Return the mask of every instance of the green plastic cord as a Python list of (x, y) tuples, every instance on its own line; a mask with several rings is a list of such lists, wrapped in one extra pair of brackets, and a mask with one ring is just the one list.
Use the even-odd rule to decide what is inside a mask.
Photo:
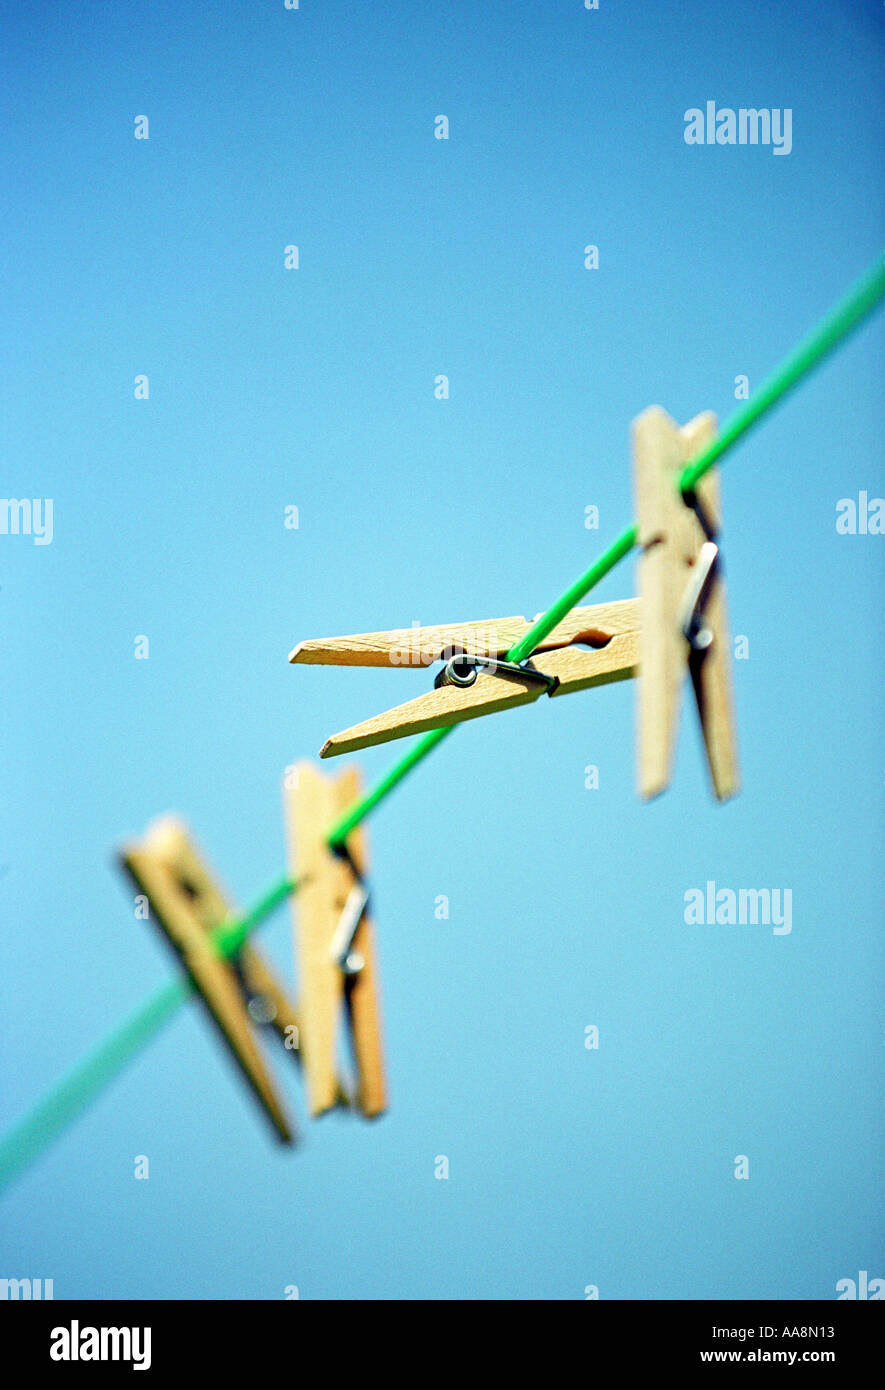
[(711, 467), (776, 404), (804, 379), (872, 313), (885, 295), (885, 254), (880, 253), (875, 262), (827, 316), (807, 336), (787, 359), (761, 385), (742, 408), (726, 424), (720, 436), (686, 467), (679, 479), (682, 492), (689, 492)]
[[(740, 411), (728, 421), (720, 436), (683, 470), (678, 484), (683, 492), (689, 491), (774, 405), (778, 403), (876, 308), (885, 294), (885, 255), (881, 255), (825, 319), (811, 331), (795, 351), (765, 380)], [(524, 661), (569, 612), (634, 548), (637, 537), (636, 525), (626, 528), (596, 562), (542, 615), (507, 653), (507, 661)], [(337, 820), (328, 834), (329, 843), (337, 846), (434, 747), (455, 725), (428, 732), (386, 775), (383, 780)]]
[(328, 843), (333, 847), (340, 847), (354, 828), (392, 791), (394, 787), (448, 735), (454, 731), (455, 725), (434, 729), (423, 735), (371, 790), (343, 813), (334, 823), (327, 836)]
[[(48, 1147), (54, 1138), (83, 1112), (91, 1101), (160, 1030), (194, 991), (190, 976), (183, 974), (162, 988), (133, 1014), (110, 1036), (84, 1058), (27, 1114), (7, 1132), (0, 1144), (0, 1190)], [(220, 925), (211, 933), (221, 956), (230, 956), (238, 950), (248, 936), (296, 886), (289, 877), (279, 881), (242, 917)]]
[[(162, 989), (56, 1086), (44, 1100), (10, 1130), (0, 1144), (0, 1189), (37, 1157), (165, 1023), (192, 992), (190, 980), (183, 976)], [(704, 474), (829, 354), (878, 306), (885, 294), (885, 255), (880, 254), (868, 272), (854, 285), (845, 297), (760, 387), (726, 425), (719, 437), (683, 470), (678, 484), (684, 493), (692, 489)], [(636, 527), (632, 524), (536, 622), (506, 654), (509, 661), (524, 661), (579, 601), (630, 552), (636, 543)], [(444, 738), (454, 731), (455, 725), (437, 728), (422, 736), (371, 790), (338, 818), (326, 835), (329, 845), (342, 846), (347, 837)], [(277, 882), (245, 916), (216, 929), (215, 940), (222, 955), (234, 954), (251, 932), (297, 885), (286, 877)]]
[(0, 1188), (5, 1187), (46, 1149), (57, 1135), (77, 1118), (100, 1092), (165, 1024), (190, 995), (191, 985), (188, 977), (182, 976), (171, 981), (135, 1012), (109, 1037), (83, 1059), (27, 1114), (8, 1131), (0, 1144)]
[(222, 923), (212, 931), (213, 940), (221, 955), (229, 957), (240, 949), (255, 926), (264, 921), (289, 895), (297, 890), (297, 882), (285, 875), (275, 883), (244, 915), (229, 922)]

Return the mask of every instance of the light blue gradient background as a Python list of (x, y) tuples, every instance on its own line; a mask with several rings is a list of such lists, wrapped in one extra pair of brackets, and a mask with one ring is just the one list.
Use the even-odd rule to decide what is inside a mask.
[[(683, 420), (706, 407), (730, 415), (739, 372), (755, 387), (868, 264), (882, 243), (883, 6), (875, 4), (655, 3), (348, 3), (338, 0), (190, 3), (4, 5), (5, 494), (55, 499), (53, 545), (0, 536), (2, 676), (2, 1118), (8, 1124), (171, 974), (167, 950), (133, 909), (112, 852), (163, 810), (182, 813), (242, 906), (284, 869), (279, 783), (284, 765), (318, 750), (327, 735), (428, 688), (422, 673), (294, 669), (285, 658), (298, 638), (539, 611), (632, 519), (629, 421), (652, 402)], [(721, 810), (709, 798), (694, 722), (686, 719), (671, 792), (649, 807), (634, 795), (634, 691), (624, 684), (465, 725), (407, 780), (370, 823), (392, 1111), (373, 1127), (338, 1114), (303, 1126), (297, 1152), (275, 1148), (199, 1009), (190, 1005), (0, 1203), (0, 1276), (54, 1278), (56, 1298), (280, 1298), (290, 1283), (306, 1298), (581, 1298), (592, 1283), (604, 1298), (833, 1298), (839, 1278), (885, 1274), (881, 1194), (882, 960), (882, 538), (836, 535), (837, 499), (883, 493), (880, 316), (729, 459), (722, 474), (732, 626), (751, 646), (735, 670), (744, 793)], [(793, 108), (793, 152), (685, 146), (682, 113), (705, 102)], [(711, 877), (721, 886), (793, 888), (793, 931), (684, 925), (683, 893)], [(280, 911), (261, 938), (290, 977), (289, 916)], [(596, 591), (600, 602), (633, 592), (632, 559)], [(296, 1068), (274, 1048), (276, 1074), (303, 1120)], [(399, 743), (359, 759), (373, 780), (406, 748)], [(135, 374), (150, 375), (150, 401), (133, 400)], [(150, 142), (133, 140), (133, 117), (150, 116)], [(134, 1155), (150, 1156), (150, 1181), (133, 1180)], [(287, 243), (301, 247), (301, 270), (282, 269)], [(734, 1155), (750, 1156), (750, 1181), (734, 1181)], [(432, 138), (438, 112), (452, 121), (448, 144)], [(150, 661), (133, 660), (135, 635), (150, 636)], [(436, 374), (450, 375), (451, 400), (434, 400)], [(300, 531), (283, 529), (285, 505), (300, 507)], [(599, 1052), (583, 1048), (585, 1025), (600, 1027)], [(601, 510), (600, 532), (583, 529), (588, 503)], [(582, 268), (589, 242), (600, 246), (600, 270)], [(450, 1181), (434, 1180), (437, 1154), (449, 1156)], [(436, 895), (450, 896), (450, 920), (434, 918)], [(600, 790), (584, 789), (587, 764), (599, 765)]]

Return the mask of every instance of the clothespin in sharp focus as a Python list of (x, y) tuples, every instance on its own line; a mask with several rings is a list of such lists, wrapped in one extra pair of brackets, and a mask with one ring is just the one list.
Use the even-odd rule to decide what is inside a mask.
[(573, 609), (539, 645), (531, 659), (520, 664), (508, 663), (505, 655), (532, 625), (521, 617), (376, 632), (301, 642), (289, 656), (292, 663), (410, 668), (425, 667), (440, 659), (445, 662), (433, 690), (329, 738), (320, 753), (324, 758), (532, 702), (545, 693), (556, 696), (635, 676), (639, 644), (639, 602), (633, 599)]
[(725, 584), (717, 541), (721, 521), (718, 473), (713, 469), (700, 480), (693, 497), (682, 497), (677, 483), (682, 471), (716, 436), (716, 416), (705, 412), (681, 429), (660, 407), (650, 407), (632, 422), (638, 542), (642, 549), (638, 569), (641, 615), (638, 706), (638, 775), (640, 795), (649, 799), (668, 786), (678, 728), (682, 689), (687, 667), (692, 681), (715, 795), (722, 801), (740, 790), (731, 689), (731, 654), (726, 607)]
[(368, 1118), (384, 1112), (387, 1100), (381, 1033), (374, 932), (368, 909), (366, 836), (361, 826), (349, 835), (345, 851), (338, 853), (328, 845), (327, 831), (360, 794), (359, 771), (350, 767), (336, 778), (328, 777), (310, 762), (301, 762), (287, 776), (284, 793), (290, 865), (298, 884), (297, 900), (292, 900), (301, 1009), (303, 1062), (310, 1114), (319, 1115), (347, 1099), (338, 1080), (338, 1036), (342, 1012), (347, 1020), (356, 1077), (355, 1106)]
[(138, 888), (149, 900), (150, 912), (176, 952), (249, 1085), (281, 1140), (291, 1142), (295, 1134), (270, 1076), (253, 1028), (256, 1023), (272, 1024), (298, 1061), (299, 1022), (296, 1010), (261, 953), (253, 946), (245, 943), (230, 960), (221, 954), (212, 940), (212, 930), (235, 916), (184, 825), (169, 815), (151, 823), (141, 843), (128, 845), (121, 850), (120, 860)]

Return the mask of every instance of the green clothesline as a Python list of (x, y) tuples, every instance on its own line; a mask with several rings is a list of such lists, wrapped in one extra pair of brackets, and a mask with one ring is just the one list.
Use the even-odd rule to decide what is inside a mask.
[[(187, 976), (171, 981), (81, 1062), (0, 1141), (0, 1190), (33, 1161), (162, 1027), (194, 990)], [(727, 422), (720, 436), (682, 471), (678, 486), (688, 493), (713, 466), (872, 312), (885, 296), (885, 255), (879, 255), (873, 265), (832, 311)], [(597, 561), (543, 614), (507, 653), (507, 661), (524, 661), (580, 600), (632, 550), (636, 543), (636, 526), (627, 527)], [(331, 847), (341, 847), (351, 833), (456, 726), (434, 729), (421, 737), (372, 789), (335, 821), (326, 836)], [(212, 937), (222, 956), (235, 955), (250, 934), (297, 886), (291, 878), (283, 877), (242, 917), (217, 927)]]
[[(195, 990), (190, 977), (184, 974), (170, 982), (131, 1015), (117, 1030), (83, 1058), (25, 1117), (11, 1128), (0, 1144), (0, 1190), (45, 1150), (55, 1137), (85, 1110), (90, 1102), (158, 1032)], [(290, 878), (284, 878), (277, 883), (242, 917), (215, 927), (212, 936), (220, 954), (229, 957), (240, 949), (247, 937), (297, 886)]]
[[(683, 492), (690, 491), (724, 454), (777, 404), (874, 310), (885, 294), (885, 255), (881, 255), (828, 315), (809, 334), (795, 351), (775, 370), (725, 426), (720, 436), (684, 469), (678, 484)], [(636, 543), (636, 526), (627, 527), (604, 553), (532, 626), (507, 653), (507, 661), (524, 661), (576, 605), (630, 552)], [(341, 845), (350, 833), (389, 793), (455, 726), (447, 726), (425, 734), (382, 780), (336, 822), (329, 833), (329, 844)]]

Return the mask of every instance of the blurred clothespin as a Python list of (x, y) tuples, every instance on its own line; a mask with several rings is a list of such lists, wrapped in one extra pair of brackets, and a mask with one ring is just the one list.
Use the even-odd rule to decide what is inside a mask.
[(148, 898), (150, 913), (179, 957), (244, 1076), (281, 1140), (290, 1143), (295, 1135), (270, 1076), (254, 1032), (254, 1024), (272, 1024), (295, 1057), (299, 1060), (299, 1022), (296, 1010), (261, 953), (253, 946), (244, 944), (228, 960), (212, 940), (214, 929), (235, 917), (184, 825), (171, 815), (151, 823), (141, 843), (124, 846), (119, 858), (140, 892)]
[(635, 676), (639, 643), (639, 602), (632, 599), (573, 609), (539, 644), (531, 659), (518, 664), (506, 661), (506, 654), (532, 625), (526, 618), (515, 617), (429, 627), (417, 627), (301, 642), (289, 656), (292, 663), (410, 668), (428, 666), (438, 660), (445, 662), (431, 691), (329, 738), (320, 753), (324, 758), (463, 721), (534, 701), (544, 694), (556, 696)]
[(376, 954), (365, 879), (367, 868), (366, 836), (361, 826), (352, 831), (340, 853), (331, 848), (326, 837), (330, 827), (358, 796), (361, 782), (356, 768), (349, 768), (336, 778), (329, 778), (310, 762), (300, 762), (288, 774), (283, 788), (291, 871), (298, 883), (297, 901), (292, 898), (301, 1017), (303, 1061), (310, 1114), (318, 1115), (347, 1100), (337, 1074), (339, 1023), (344, 1013), (350, 1038), (356, 1081), (353, 1103), (367, 1118), (382, 1114), (387, 1102), (381, 1034)]
[(678, 727), (683, 682), (688, 668), (694, 691), (715, 795), (722, 801), (740, 789), (731, 689), (731, 657), (724, 579), (717, 537), (721, 523), (718, 473), (711, 469), (699, 483), (694, 494), (683, 496), (678, 488), (682, 469), (716, 437), (716, 417), (705, 412), (681, 429), (660, 407), (651, 407), (633, 421), (634, 478), (637, 508), (637, 538), (642, 551), (638, 567), (641, 619), (638, 706), (638, 777), (640, 794), (649, 799), (664, 790), (669, 783)]

